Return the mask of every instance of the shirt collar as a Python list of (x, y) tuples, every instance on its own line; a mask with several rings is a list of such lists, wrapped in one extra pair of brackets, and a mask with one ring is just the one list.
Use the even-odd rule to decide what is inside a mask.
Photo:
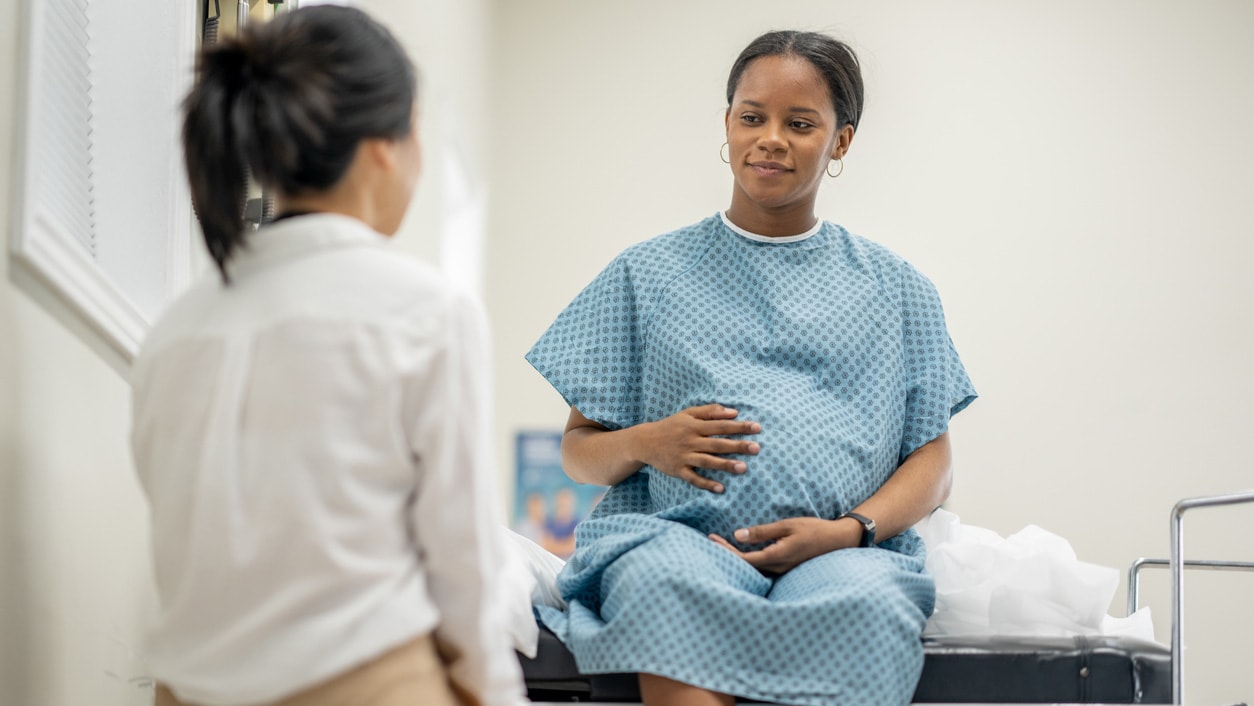
[(356, 246), (377, 246), (387, 244), (387, 239), (359, 220), (344, 215), (328, 213), (314, 213), (289, 218), (264, 226), (246, 236), (243, 244), (227, 263), (227, 269), (231, 276), (242, 275), (280, 263), (333, 248)]
[(803, 241), (819, 233), (823, 226), (823, 222), (820, 218), (813, 227), (803, 233), (791, 236), (775, 237), (762, 235), (750, 232), (732, 223), (723, 210), (719, 215), (726, 226), (735, 233), (750, 240), (758, 242), (783, 244)]

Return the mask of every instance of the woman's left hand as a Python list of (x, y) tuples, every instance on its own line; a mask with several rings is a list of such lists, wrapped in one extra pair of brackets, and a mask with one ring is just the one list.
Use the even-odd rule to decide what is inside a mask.
[(763, 573), (772, 574), (782, 574), (807, 560), (838, 549), (859, 546), (861, 538), (862, 527), (855, 522), (840, 522), (810, 517), (799, 517), (736, 530), (734, 534), (736, 540), (743, 544), (771, 543), (762, 549), (748, 552), (742, 551), (720, 536), (711, 534), (710, 538), (742, 558)]

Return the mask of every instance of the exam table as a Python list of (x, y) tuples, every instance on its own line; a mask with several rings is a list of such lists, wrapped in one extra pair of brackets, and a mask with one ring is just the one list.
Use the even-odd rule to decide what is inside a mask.
[[(914, 703), (1046, 703), (1181, 704), (1183, 691), (1183, 569), (1254, 571), (1254, 562), (1184, 560), (1183, 555), (1183, 523), (1185, 512), (1197, 508), (1254, 503), (1254, 490), (1240, 493), (1192, 498), (1179, 501), (1172, 510), (1170, 559), (1137, 559), (1128, 571), (1128, 614), (1139, 608), (1139, 575), (1144, 568), (1169, 567), (1172, 575), (1172, 638), (1170, 647), (1137, 638), (1101, 636), (1047, 637), (1034, 636), (926, 637), (923, 641), (925, 658), (924, 669), (913, 699)], [(582, 675), (571, 654), (552, 633), (542, 627), (535, 659), (519, 656), (530, 698), (537, 701), (640, 702), (635, 674)]]

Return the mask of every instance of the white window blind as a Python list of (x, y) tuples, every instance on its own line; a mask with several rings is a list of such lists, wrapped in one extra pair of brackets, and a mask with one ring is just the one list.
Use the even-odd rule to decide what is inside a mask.
[(38, 39), (43, 45), (45, 57), (43, 70), (31, 85), (32, 113), (40, 124), (30, 126), (33, 135), (32, 156), (35, 165), (31, 204), (36, 220), (63, 231), (80, 243), (91, 258), (95, 258), (94, 198), (92, 192), (91, 147), (91, 69), (86, 0), (45, 0), (45, 19)]
[(192, 1), (124, 3), (113, 0), (22, 0), (16, 183), (18, 188), (11, 244), (14, 279), (58, 316), (72, 316), (71, 329), (91, 335), (125, 364), (134, 355), (152, 319), (187, 283), (194, 220), (184, 182), (178, 139), (178, 107), (190, 84), (200, 3)]

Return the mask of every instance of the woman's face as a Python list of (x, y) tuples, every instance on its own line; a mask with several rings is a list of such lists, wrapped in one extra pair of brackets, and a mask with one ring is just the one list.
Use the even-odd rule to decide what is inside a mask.
[(825, 81), (809, 61), (796, 56), (765, 56), (752, 61), (743, 72), (726, 115), (726, 132), (735, 184), (732, 206), (735, 210), (754, 210), (761, 214), (802, 209), (812, 212), (818, 189), (830, 160), (842, 157), (853, 134), (852, 126), (840, 126)]

